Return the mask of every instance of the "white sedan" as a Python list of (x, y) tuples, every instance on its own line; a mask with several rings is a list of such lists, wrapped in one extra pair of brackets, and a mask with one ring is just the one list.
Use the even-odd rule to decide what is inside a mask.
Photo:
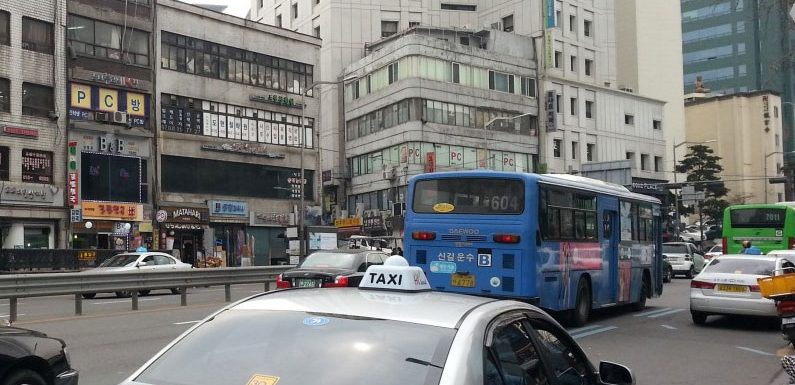
[[(104, 261), (96, 268), (84, 271), (87, 273), (118, 272), (145, 271), (154, 271), (184, 269), (191, 269), (192, 265), (180, 261), (174, 257), (168, 254), (160, 252), (130, 252), (116, 255)], [(128, 297), (133, 294), (129, 291), (120, 291), (115, 293), (118, 298)], [(84, 293), (82, 298), (91, 299), (95, 297), (97, 293)], [(149, 294), (150, 290), (142, 290), (138, 294), (142, 296)], [(171, 292), (175, 294), (179, 293), (178, 288), (171, 288)]]
[(699, 325), (703, 325), (709, 315), (742, 315), (778, 317), (774, 301), (763, 297), (756, 279), (773, 275), (781, 263), (779, 257), (760, 256), (724, 255), (714, 258), (706, 268), (691, 281), (690, 300), (690, 309), (693, 322)]

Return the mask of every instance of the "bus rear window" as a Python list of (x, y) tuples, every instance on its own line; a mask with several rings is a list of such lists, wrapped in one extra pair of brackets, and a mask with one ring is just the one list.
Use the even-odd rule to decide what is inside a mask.
[(730, 214), (731, 226), (734, 228), (783, 228), (785, 222), (786, 208), (740, 208), (742, 209), (731, 209)]
[(412, 209), (416, 213), (451, 214), (521, 214), (524, 209), (524, 184), (521, 180), (484, 178), (463, 178), (453, 179), (419, 180), (415, 186)]

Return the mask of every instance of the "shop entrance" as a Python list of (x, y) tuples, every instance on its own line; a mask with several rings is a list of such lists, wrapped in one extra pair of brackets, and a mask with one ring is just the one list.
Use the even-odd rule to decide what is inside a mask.
[(260, 266), (285, 264), (289, 262), (286, 250), (287, 248), (287, 240), (284, 236), (285, 228), (277, 227), (249, 227), (248, 232), (250, 236), (254, 241), (253, 255), (254, 259), (254, 265)]

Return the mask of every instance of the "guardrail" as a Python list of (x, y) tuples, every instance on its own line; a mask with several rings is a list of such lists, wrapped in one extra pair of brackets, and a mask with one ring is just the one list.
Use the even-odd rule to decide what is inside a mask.
[(274, 282), (279, 274), (295, 266), (265, 266), (261, 267), (243, 267), (136, 272), (105, 272), (97, 273), (89, 271), (76, 273), (17, 274), (0, 276), (0, 299), (9, 299), (9, 321), (13, 322), (17, 320), (19, 298), (54, 296), (75, 294), (75, 315), (82, 315), (82, 294), (125, 291), (132, 291), (132, 310), (138, 310), (138, 291), (178, 288), (181, 296), (181, 306), (187, 306), (187, 288), (197, 286), (216, 286), (223, 285), (225, 289), (225, 302), (231, 302), (231, 285), (240, 284), (263, 283), (265, 291), (271, 290), (270, 284)]

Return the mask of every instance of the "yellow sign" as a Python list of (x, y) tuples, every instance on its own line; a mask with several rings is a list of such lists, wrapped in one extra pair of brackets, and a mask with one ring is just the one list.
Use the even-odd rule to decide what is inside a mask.
[(351, 227), (362, 226), (363, 222), (361, 217), (352, 217), (350, 218), (346, 218), (336, 219), (335, 222), (335, 227), (341, 228), (342, 227)]
[(96, 259), (96, 252), (94, 251), (80, 251), (78, 255), (79, 256), (79, 260), (84, 261), (92, 261)]
[(71, 106), (76, 108), (91, 109), (91, 87), (87, 85), (77, 84), (71, 84)]
[(448, 203), (436, 203), (432, 208), (435, 212), (446, 213), (453, 211), (455, 207), (452, 204)]
[(99, 91), (99, 111), (114, 112), (118, 111), (118, 91), (110, 89), (100, 88)]
[(82, 215), (84, 219), (99, 219), (118, 220), (141, 221), (143, 220), (143, 206), (139, 204), (119, 203), (87, 202), (83, 202), (82, 207)]
[(149, 233), (153, 232), (153, 226), (151, 222), (143, 222), (139, 223), (139, 232), (142, 233)]
[(140, 116), (145, 116), (145, 94), (131, 93), (127, 92), (127, 112), (129, 115)]
[(249, 380), (246, 385), (276, 385), (280, 378), (280, 377), (255, 374)]

